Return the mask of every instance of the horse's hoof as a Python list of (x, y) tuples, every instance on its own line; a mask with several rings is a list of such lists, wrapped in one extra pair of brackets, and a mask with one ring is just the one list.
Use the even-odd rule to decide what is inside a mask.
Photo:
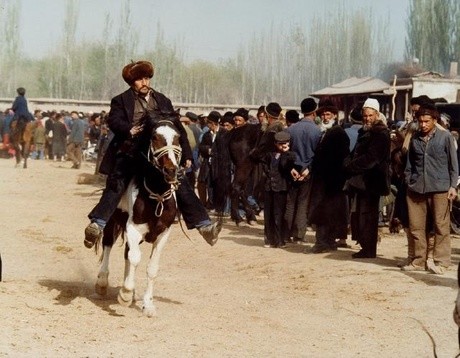
[(117, 301), (123, 306), (129, 306), (131, 305), (133, 300), (134, 292), (126, 289), (123, 286), (119, 291)]
[(153, 317), (157, 315), (156, 309), (154, 305), (150, 306), (147, 307), (145, 305), (142, 309), (143, 314), (147, 317)]
[(95, 286), (95, 290), (98, 295), (102, 296), (106, 296), (107, 294), (107, 286), (102, 286), (96, 283)]

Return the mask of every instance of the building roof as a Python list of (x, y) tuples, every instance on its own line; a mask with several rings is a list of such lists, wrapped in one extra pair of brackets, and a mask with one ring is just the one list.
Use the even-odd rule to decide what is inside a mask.
[(364, 77), (362, 78), (352, 77), (329, 87), (327, 87), (312, 93), (313, 96), (318, 95), (336, 95), (357, 94), (361, 94), (378, 92), (382, 92), (390, 87), (389, 84), (379, 79), (371, 77)]

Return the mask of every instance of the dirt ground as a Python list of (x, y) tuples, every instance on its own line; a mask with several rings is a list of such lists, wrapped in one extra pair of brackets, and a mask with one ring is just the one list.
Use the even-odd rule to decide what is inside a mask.
[[(314, 233), (308, 232), (309, 246), (292, 245), (284, 249), (263, 248), (262, 225), (237, 227), (229, 221), (225, 223), (219, 242), (210, 248), (195, 230), (189, 232), (190, 242), (176, 224), (163, 255), (155, 292), (157, 317), (144, 318), (137, 302), (130, 307), (121, 307), (116, 299), (123, 275), (123, 248), (116, 244), (112, 256), (109, 292), (105, 300), (94, 294), (94, 285), (99, 266), (98, 255), (83, 246), (83, 231), (88, 222), (86, 215), (98, 200), (101, 186), (96, 184), (78, 184), (79, 177), (90, 176), (94, 171), (94, 164), (84, 163), (81, 170), (72, 170), (70, 162), (29, 161), (29, 169), (15, 169), (13, 160), (1, 159), (0, 164), (0, 228), (0, 251), (3, 262), (3, 280), (0, 284), (0, 357), (349, 357), (433, 357), (435, 348), (438, 357), (454, 357), (458, 351), (457, 329), (451, 317), (457, 288), (455, 265), (443, 277), (424, 272), (402, 272), (395, 265), (406, 254), (404, 235), (390, 235), (384, 227), (377, 260), (351, 260), (351, 253), (358, 251), (358, 246), (325, 254), (303, 254), (304, 249), (312, 245)], [(143, 244), (143, 261), (137, 273), (137, 296), (141, 296), (146, 285), (145, 272), (150, 245)], [(453, 236), (453, 263), (459, 263), (460, 239)]]

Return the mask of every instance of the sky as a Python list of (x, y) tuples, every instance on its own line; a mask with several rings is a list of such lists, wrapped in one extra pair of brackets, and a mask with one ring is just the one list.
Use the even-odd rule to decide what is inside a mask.
[[(133, 28), (139, 35), (139, 52), (152, 49), (159, 21), (167, 41), (175, 42), (183, 45), (187, 60), (202, 59), (212, 61), (233, 57), (239, 47), (250, 41), (253, 36), (267, 32), (271, 25), (289, 27), (299, 24), (307, 25), (313, 14), (326, 17), (341, 5), (345, 4), (347, 8), (354, 9), (364, 8), (375, 19), (389, 17), (390, 25), (389, 34), (394, 43), (395, 61), (403, 61), (406, 19), (409, 0), (232, 0), (129, 0)], [(20, 3), (20, 26), (21, 50), (28, 56), (35, 58), (43, 57), (56, 46), (62, 35), (66, 4), (66, 0), (0, 0), (0, 5), (12, 1)], [(114, 23), (113, 30), (117, 31), (121, 10), (126, 0), (77, 0), (79, 12), (77, 30), (77, 41), (84, 40), (90, 41), (97, 40), (101, 41), (106, 15), (109, 14)]]

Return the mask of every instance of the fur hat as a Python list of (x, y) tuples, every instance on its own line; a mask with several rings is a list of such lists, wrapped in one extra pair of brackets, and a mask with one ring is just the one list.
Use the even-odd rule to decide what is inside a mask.
[(290, 141), (291, 137), (289, 132), (283, 130), (276, 133), (274, 137), (276, 143), (287, 143)]
[(218, 112), (216, 111), (212, 111), (208, 114), (207, 119), (209, 121), (213, 121), (211, 122), (218, 124), (221, 118), (221, 114)]
[(318, 107), (317, 114), (320, 115), (324, 112), (330, 112), (336, 115), (337, 115), (339, 111), (337, 107), (335, 106), (331, 100), (325, 99), (327, 100), (320, 100)]
[(233, 115), (234, 117), (238, 116), (244, 118), (245, 121), (247, 121), (249, 117), (249, 111), (244, 108), (240, 108), (236, 110)]
[(233, 120), (234, 115), (233, 112), (229, 111), (224, 114), (221, 119), (220, 124), (228, 123), (232, 125), (233, 126), (235, 125), (234, 118)]
[(131, 86), (135, 81), (141, 79), (145, 77), (152, 78), (154, 73), (154, 68), (151, 62), (145, 61), (139, 61), (135, 62), (132, 62), (124, 67), (122, 71), (122, 76), (126, 83), (127, 83)]
[(313, 97), (308, 97), (301, 101), (301, 112), (304, 114), (309, 114), (315, 112), (318, 108), (318, 107), (317, 103)]
[(281, 106), (277, 103), (275, 102), (271, 102), (266, 106), (265, 110), (268, 115), (275, 118), (278, 118), (282, 110)]

